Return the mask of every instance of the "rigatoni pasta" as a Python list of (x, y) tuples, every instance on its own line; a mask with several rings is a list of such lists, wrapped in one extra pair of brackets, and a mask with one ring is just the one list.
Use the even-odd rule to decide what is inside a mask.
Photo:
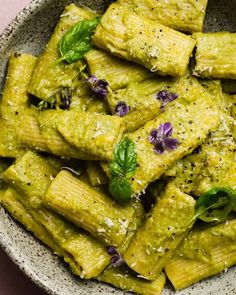
[[(157, 179), (177, 160), (190, 153), (206, 138), (208, 133), (216, 128), (219, 123), (219, 116), (217, 108), (211, 97), (207, 95), (189, 104), (177, 102), (171, 106), (162, 114), (155, 119), (147, 123), (143, 127), (128, 136), (136, 145), (136, 149), (139, 166), (136, 170), (132, 180), (132, 189), (135, 194), (140, 193), (146, 189), (147, 185)], [(162, 125), (169, 122), (172, 122), (173, 138), (178, 140), (180, 146), (170, 153), (164, 153), (160, 155), (156, 154), (153, 146), (148, 139), (151, 135), (152, 130), (157, 130), (166, 126)], [(198, 116), (194, 117), (195, 112), (198, 112)], [(173, 111), (175, 115), (173, 118)]]
[(194, 70), (194, 74), (201, 77), (217, 78), (230, 79), (236, 79), (236, 65), (235, 61), (236, 57), (236, 34), (227, 32), (218, 32), (216, 33), (195, 33), (194, 36), (197, 42), (196, 59), (196, 66)]
[(36, 112), (33, 114), (34, 113), (29, 114), (25, 114), (20, 118), (21, 128), (18, 132), (18, 136), (19, 140), (22, 144), (27, 146), (32, 149), (39, 151), (47, 152), (50, 153), (51, 151), (49, 145), (47, 145), (47, 139), (42, 133), (40, 129), (38, 118), (40, 113)]
[[(56, 214), (42, 207), (43, 198), (58, 170), (47, 162), (45, 159), (32, 152), (27, 152), (13, 165), (8, 168), (3, 174), (4, 179), (13, 186), (16, 190), (21, 192), (19, 199), (22, 204), (30, 211), (34, 219), (46, 229), (52, 235), (54, 240), (67, 254), (63, 253), (61, 254), (64, 258), (71, 266), (73, 271), (78, 275), (82, 275), (82, 277), (89, 278), (99, 275), (109, 263), (109, 256), (104, 246), (81, 230), (75, 228), (69, 223), (65, 221)], [(87, 248), (87, 253), (85, 256), (84, 249)], [(32, 170), (28, 168), (32, 166)], [(71, 265), (71, 259), (73, 262)]]
[(172, 259), (167, 264), (165, 268), (168, 277), (174, 286), (176, 290), (182, 289), (200, 280), (218, 273), (236, 263), (235, 250), (235, 220), (231, 220), (225, 224), (224, 223), (204, 230), (198, 229), (191, 232), (185, 239)]
[(119, 206), (109, 199), (109, 197), (97, 191), (84, 182), (74, 177), (67, 171), (61, 171), (51, 185), (44, 198), (44, 204), (53, 209), (87, 231), (107, 245), (119, 246), (124, 239), (127, 233), (127, 228), (135, 211), (131, 206), (125, 207)]
[(63, 88), (69, 87), (73, 87), (73, 82), (78, 78), (81, 67), (83, 67), (83, 63), (79, 61), (70, 65), (65, 63), (55, 64), (60, 57), (58, 49), (58, 45), (61, 38), (65, 33), (69, 29), (74, 25), (80, 21), (86, 19), (92, 19), (97, 15), (87, 10), (78, 7), (73, 4), (67, 6), (61, 17), (61, 18), (44, 52), (41, 56), (39, 60), (35, 71), (32, 80), (31, 84), (29, 88), (29, 92), (43, 100), (47, 100), (52, 97)]
[(13, 217), (19, 222), (24, 225), (27, 230), (33, 232), (36, 237), (44, 243), (51, 249), (60, 256), (61, 256), (62, 252), (60, 248), (55, 242), (46, 229), (33, 218), (32, 214), (29, 213), (28, 208), (25, 208), (19, 200), (20, 199), (22, 198), (20, 194), (16, 191), (10, 188), (3, 193), (3, 194), (1, 198), (1, 203), (4, 208), (8, 210)]
[[(68, 112), (63, 114), (63, 115), (58, 123), (57, 129), (60, 133), (70, 144), (78, 149), (78, 151), (89, 154), (96, 160), (111, 160), (113, 151), (116, 145), (120, 140), (123, 134), (124, 130), (122, 119), (119, 117), (112, 116), (99, 114), (90, 114), (83, 112), (74, 113), (72, 112)], [(74, 125), (75, 123), (77, 127), (75, 130)]]
[(222, 88), (220, 82), (204, 81), (204, 85), (209, 92), (214, 95), (214, 100), (219, 109), (220, 115), (220, 123), (217, 129), (208, 136), (206, 140), (202, 145), (197, 147), (193, 154), (191, 154), (180, 160), (167, 171), (165, 175), (173, 178), (171, 183), (173, 183), (186, 193), (200, 195), (208, 191), (210, 188), (218, 186), (223, 187), (235, 187), (236, 185), (235, 181), (236, 177), (236, 164), (234, 159), (235, 155), (235, 141), (233, 137), (234, 124), (234, 120), (231, 116), (231, 110), (230, 106), (232, 105), (231, 98), (222, 93)]
[(66, 113), (61, 110), (48, 110), (39, 114), (38, 119), (40, 131), (42, 135), (45, 139), (46, 144), (50, 151), (52, 153), (56, 155), (75, 158), (96, 160), (98, 158), (90, 156), (85, 151), (79, 150), (74, 146), (69, 143), (71, 142), (66, 141), (64, 137), (58, 132), (58, 127)]
[[(34, 56), (26, 54), (18, 54), (16, 53), (10, 57), (5, 86), (4, 86), (2, 98), (0, 102), (0, 116), (1, 128), (0, 135), (1, 139), (0, 146), (0, 157), (10, 157), (14, 158), (24, 153), (24, 149), (19, 141), (17, 134), (17, 129), (19, 125), (19, 117), (20, 113), (24, 112), (29, 104), (29, 96), (27, 91), (32, 77), (33, 72), (36, 66), (37, 58)], [(22, 75), (24, 76), (24, 80), (22, 82)]]
[(116, 4), (112, 4), (103, 16), (100, 23), (97, 28), (93, 37), (95, 45), (113, 54), (138, 63), (144, 66), (153, 72), (162, 75), (182, 76), (186, 72), (191, 54), (195, 45), (195, 41), (190, 37), (156, 22), (134, 14), (121, 5)]
[(103, 274), (98, 277), (98, 280), (111, 284), (121, 289), (137, 293), (137, 294), (146, 295), (160, 295), (164, 287), (166, 279), (164, 273), (160, 274), (156, 280), (152, 282), (139, 278), (136, 277), (126, 273), (121, 269), (115, 268), (107, 268), (103, 273)]
[[(172, 185), (169, 185), (164, 192), (158, 199), (156, 204), (141, 227), (134, 236), (127, 250), (124, 255), (125, 260), (131, 269), (142, 275), (145, 279), (152, 280), (156, 280), (165, 265), (167, 260), (169, 260), (180, 243), (192, 226), (192, 221), (194, 214), (195, 201), (192, 197), (183, 193), (176, 187)], [(135, 257), (139, 257), (138, 261)]]
[(154, 20), (174, 29), (182, 31), (191, 33), (196, 32), (201, 32), (203, 27), (204, 18), (205, 16), (207, 4), (208, 0), (200, 0), (196, 1), (186, 0), (168, 0), (170, 1), (161, 0), (157, 1), (153, 0), (121, 0), (117, 1), (122, 5), (126, 5), (129, 9), (137, 14), (144, 16), (150, 19)]
[(88, 64), (89, 68), (91, 74), (101, 79), (105, 79), (109, 84), (113, 91), (122, 88), (123, 88), (132, 82), (140, 82), (154, 75), (151, 72), (145, 69), (145, 68), (134, 63), (128, 63), (114, 56), (112, 56), (105, 52), (97, 49), (93, 49), (86, 54), (86, 60)]
[[(8, 66), (8, 70), (3, 92), (3, 96), (1, 100), (1, 112), (8, 109), (9, 111), (12, 107), (23, 106), (25, 107), (29, 105), (29, 101), (28, 88), (32, 78), (32, 75), (36, 67), (37, 59), (35, 56), (27, 54), (15, 53), (10, 57)], [(10, 107), (3, 110), (2, 111), (2, 107), (6, 107)], [(24, 79), (21, 79), (23, 75)]]
[(91, 185), (94, 186), (94, 187), (104, 185), (109, 183), (108, 179), (105, 173), (102, 169), (102, 168), (99, 164), (99, 162), (89, 161), (88, 160), (87, 167), (87, 172), (89, 179)]

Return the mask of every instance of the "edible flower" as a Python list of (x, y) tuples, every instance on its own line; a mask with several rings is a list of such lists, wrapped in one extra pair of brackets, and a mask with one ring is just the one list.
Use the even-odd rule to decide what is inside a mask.
[(117, 267), (121, 266), (125, 263), (124, 260), (120, 254), (117, 250), (117, 249), (111, 246), (111, 247), (108, 248), (108, 253), (111, 257), (111, 258), (110, 262), (113, 267)]
[(102, 98), (106, 97), (108, 93), (108, 88), (107, 90), (108, 85), (109, 85), (107, 81), (103, 79), (99, 79), (94, 75), (92, 75), (92, 76), (86, 79), (85, 78), (85, 82), (89, 84), (91, 88), (91, 90), (95, 93), (100, 97)]
[(128, 106), (127, 105), (124, 101), (119, 101), (121, 102), (118, 102), (115, 108), (115, 114), (122, 117), (126, 115), (130, 110), (130, 107)]
[(161, 90), (163, 91), (158, 92), (156, 96), (156, 98), (160, 100), (161, 102), (161, 108), (160, 106), (161, 111), (164, 111), (165, 106), (169, 103), (173, 101), (179, 97), (180, 96), (176, 93), (171, 93), (166, 90)]
[(173, 132), (173, 128), (170, 122), (165, 122), (167, 123), (162, 124), (157, 128), (159, 129), (152, 129), (150, 133), (150, 135), (148, 139), (151, 144), (154, 145), (154, 151), (159, 154), (163, 154), (165, 151), (166, 150), (175, 150), (177, 147), (178, 143), (179, 143), (177, 139), (173, 138), (170, 138)]
[(61, 90), (60, 99), (61, 100), (60, 109), (65, 110), (69, 110), (70, 108), (70, 107), (72, 100), (72, 92), (70, 88), (65, 88)]

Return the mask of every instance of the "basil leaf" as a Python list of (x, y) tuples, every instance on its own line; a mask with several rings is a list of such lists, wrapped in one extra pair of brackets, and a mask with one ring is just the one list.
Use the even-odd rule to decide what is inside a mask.
[(221, 188), (214, 188), (210, 190), (201, 196), (198, 200), (196, 204), (196, 209), (195, 220), (198, 218), (206, 222), (211, 222), (215, 221), (217, 222), (221, 222), (225, 221), (232, 210), (236, 208), (236, 190), (229, 187), (223, 187)]
[(67, 31), (61, 39), (59, 43), (59, 49), (61, 56), (61, 58), (56, 62), (59, 63), (64, 60), (68, 62), (69, 64), (77, 61), (81, 59), (83, 59), (84, 55), (90, 50), (92, 49), (91, 38), (91, 36), (101, 19), (97, 17), (97, 18), (90, 20), (84, 20), (80, 22)]
[(109, 190), (112, 196), (117, 200), (123, 202), (127, 202), (131, 200), (132, 196), (132, 190), (130, 182), (130, 179), (134, 174), (137, 167), (137, 156), (135, 148), (135, 144), (129, 138), (125, 138), (118, 144), (114, 152), (113, 159), (110, 164), (110, 169), (112, 174), (112, 178), (109, 186)]
[(132, 193), (132, 189), (129, 180), (124, 177), (113, 177), (109, 185), (109, 191), (115, 200), (125, 203), (129, 202), (131, 199)]
[(121, 175), (127, 178), (131, 178), (134, 174), (137, 166), (137, 157), (135, 149), (135, 144), (129, 138), (125, 138), (120, 142), (116, 148), (114, 153), (114, 157), (110, 165), (110, 170), (111, 168), (112, 175), (116, 176)]

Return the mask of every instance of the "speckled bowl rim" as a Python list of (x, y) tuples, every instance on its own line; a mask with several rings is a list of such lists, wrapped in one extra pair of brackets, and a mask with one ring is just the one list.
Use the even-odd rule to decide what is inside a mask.
[(42, 4), (46, 2), (46, 0), (33, 0), (26, 6), (20, 11), (17, 15), (7, 26), (0, 35), (0, 54), (4, 46), (6, 46), (14, 34), (17, 30), (19, 26), (23, 24), (27, 17), (28, 17), (34, 12), (35, 8), (37, 8), (41, 6)]
[[(3, 47), (6, 47), (16, 31), (33, 12), (48, 0), (33, 0), (26, 6), (20, 11), (17, 15), (7, 26), (0, 35), (0, 54), (2, 54)], [(40, 276), (33, 272), (27, 264), (22, 261), (19, 261), (18, 255), (14, 251), (11, 246), (8, 246), (7, 241), (4, 237), (0, 235), (0, 245), (4, 251), (7, 255), (15, 264), (27, 277), (39, 287), (45, 291), (49, 294), (54, 295), (58, 294), (48, 286), (45, 283), (40, 277)]]

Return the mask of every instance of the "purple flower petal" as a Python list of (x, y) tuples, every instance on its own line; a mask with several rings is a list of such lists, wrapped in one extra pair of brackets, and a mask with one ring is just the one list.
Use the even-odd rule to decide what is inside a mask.
[(157, 129), (152, 129), (150, 133), (149, 139), (148, 139), (150, 143), (155, 145), (157, 143), (158, 131)]
[(126, 105), (127, 104), (123, 101), (119, 101), (121, 102), (118, 102), (115, 108), (115, 114), (122, 117), (126, 115), (130, 110), (130, 107)]
[(173, 132), (173, 128), (170, 122), (165, 123), (163, 124), (164, 134), (165, 137), (170, 137), (171, 136)]
[(180, 96), (176, 93), (171, 93), (171, 101), (172, 101), (178, 98)]
[(113, 266), (114, 267), (119, 267), (125, 263), (124, 259), (119, 255), (115, 255), (111, 258), (110, 262)]
[(158, 129), (158, 133), (157, 137), (160, 138), (158, 139), (168, 137), (172, 135), (173, 128), (172, 127), (171, 123), (167, 122), (166, 123), (160, 124), (159, 128)]
[(108, 254), (111, 255), (119, 255), (119, 254), (115, 247), (110, 246), (108, 249)]
[(86, 81), (85, 82), (89, 84), (91, 88), (91, 90), (99, 96), (99, 97), (104, 98), (108, 93), (108, 88), (107, 90), (108, 85), (109, 85), (107, 81), (102, 79), (98, 79), (95, 75), (93, 75), (89, 78), (84, 80)]
[(95, 75), (90, 76), (88, 79), (84, 80), (89, 83), (93, 84), (97, 83), (98, 79)]
[(163, 90), (159, 92), (158, 92), (156, 96), (157, 98), (163, 102), (164, 102), (169, 99), (169, 95), (168, 91), (164, 90)]
[(116, 248), (111, 246), (111, 247), (108, 248), (108, 254), (112, 256), (110, 260), (110, 262), (114, 267), (118, 267), (124, 264), (125, 262), (123, 258), (117, 250)]
[(159, 154), (163, 154), (165, 150), (165, 147), (163, 141), (160, 141), (156, 143), (154, 147), (154, 152)]
[(166, 148), (170, 150), (174, 150), (176, 149), (178, 144), (179, 144), (179, 141), (177, 139), (173, 138), (167, 138), (164, 140), (164, 144)]
[(160, 124), (158, 128), (158, 133), (157, 137), (160, 139), (164, 137), (165, 137), (165, 124)]
[(167, 123), (160, 124), (158, 128), (159, 129), (152, 129), (148, 138), (148, 140), (153, 146), (154, 144), (154, 152), (159, 154), (163, 154), (165, 150), (175, 150), (177, 147), (178, 143), (179, 143), (177, 139), (171, 138), (169, 137), (171, 136), (173, 132), (173, 128), (170, 122), (165, 122)]
[(161, 111), (164, 111), (166, 105), (179, 97), (180, 96), (176, 93), (171, 93), (166, 90), (163, 90), (161, 91), (156, 94), (156, 98), (160, 100), (161, 102), (161, 108), (160, 106)]

